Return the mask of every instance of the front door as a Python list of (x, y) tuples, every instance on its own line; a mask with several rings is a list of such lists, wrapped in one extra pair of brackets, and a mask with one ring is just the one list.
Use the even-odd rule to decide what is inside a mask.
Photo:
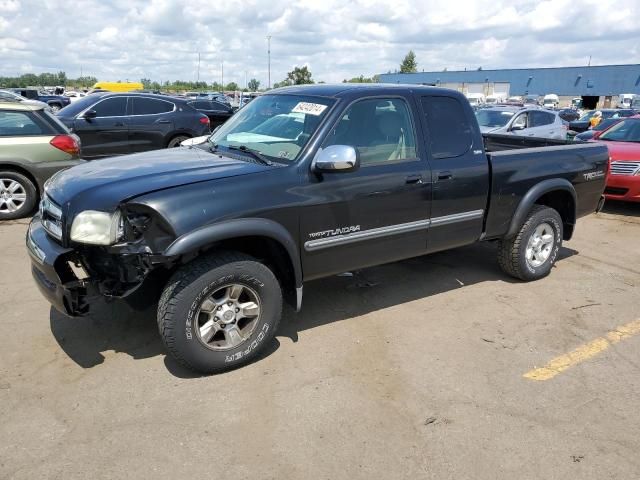
[(81, 115), (74, 120), (74, 132), (80, 137), (83, 157), (94, 158), (130, 153), (127, 111), (127, 97), (111, 97), (103, 100), (88, 109), (96, 112), (96, 118), (85, 118)]
[(448, 96), (429, 95), (421, 97), (421, 105), (426, 128), (426, 140), (431, 160), (433, 189), (430, 227), (428, 237), (428, 250), (432, 252), (472, 243), (479, 239), (483, 230), (483, 223), (489, 190), (489, 168), (488, 159), (484, 151), (481, 135), (472, 126), (469, 119), (473, 119), (473, 113), (468, 105), (463, 105), (458, 99)]
[(329, 134), (322, 147), (333, 145), (347, 145), (355, 147), (360, 159), (360, 168), (355, 172), (314, 174), (310, 171), (310, 183), (303, 188), (310, 204), (302, 211), (300, 228), (303, 253), (302, 257), (305, 280), (418, 255), (425, 253), (431, 196), (430, 169), (422, 148), (416, 140), (416, 121), (412, 114), (413, 98), (403, 97), (362, 99), (349, 106)]

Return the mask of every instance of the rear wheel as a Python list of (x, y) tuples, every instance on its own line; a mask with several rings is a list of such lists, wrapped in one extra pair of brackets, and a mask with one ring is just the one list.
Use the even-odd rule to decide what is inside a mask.
[(170, 148), (179, 147), (181, 142), (191, 137), (184, 135), (178, 135), (180, 136), (173, 137), (169, 142), (166, 148)]
[(0, 220), (5, 220), (21, 218), (31, 213), (35, 206), (37, 201), (37, 190), (34, 184), (26, 177), (19, 173), (11, 171), (0, 171)]
[(204, 373), (216, 373), (246, 364), (268, 345), (276, 330), (282, 313), (282, 295), (279, 283), (271, 270), (251, 257), (238, 253), (222, 253), (193, 261), (176, 272), (164, 289), (158, 308), (158, 321), (160, 333), (167, 348), (175, 359), (192, 370)]
[(515, 237), (500, 241), (498, 251), (498, 262), (503, 271), (516, 278), (527, 281), (540, 279), (548, 275), (556, 260), (559, 251), (562, 245), (563, 231), (562, 219), (556, 210), (540, 205), (535, 205), (532, 209)]

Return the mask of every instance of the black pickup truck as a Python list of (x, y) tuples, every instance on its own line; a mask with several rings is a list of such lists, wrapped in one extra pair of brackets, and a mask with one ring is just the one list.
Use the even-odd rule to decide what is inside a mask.
[(284, 299), (300, 310), (304, 281), (482, 241), (498, 241), (498, 263), (507, 274), (528, 282), (548, 275), (563, 241), (571, 238), (578, 218), (600, 209), (608, 161), (607, 147), (596, 144), (549, 146), (487, 153), (470, 104), (457, 92), (439, 88), (375, 85), (357, 85), (288, 87), (264, 94), (243, 108), (201, 145), (144, 153), (87, 163), (56, 174), (47, 184), (39, 212), (29, 227), (27, 238), (35, 283), (55, 308), (70, 315), (87, 315), (97, 296), (158, 305), (158, 327), (168, 351), (184, 365), (201, 372), (217, 372), (244, 364), (258, 353), (276, 332)]
[(70, 103), (70, 98), (65, 96), (48, 94), (35, 89), (16, 88), (11, 90), (16, 93), (30, 100), (36, 100), (47, 104), (54, 113), (69, 105)]

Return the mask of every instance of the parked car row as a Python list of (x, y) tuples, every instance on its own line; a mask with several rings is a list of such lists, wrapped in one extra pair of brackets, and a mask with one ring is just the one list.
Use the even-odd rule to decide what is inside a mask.
[(87, 96), (75, 102), (58, 113), (58, 118), (81, 139), (83, 147), (83, 157), (90, 159), (132, 153), (177, 146), (185, 139), (203, 135), (210, 131), (210, 121), (207, 115), (200, 112), (190, 105), (190, 101), (162, 95), (127, 93), (101, 93)]

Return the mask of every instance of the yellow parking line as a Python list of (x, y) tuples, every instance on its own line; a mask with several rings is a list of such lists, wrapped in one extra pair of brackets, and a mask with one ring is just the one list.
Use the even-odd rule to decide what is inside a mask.
[(580, 346), (568, 353), (555, 358), (548, 362), (545, 366), (531, 370), (523, 375), (527, 379), (539, 381), (549, 380), (565, 370), (593, 357), (609, 348), (610, 346), (630, 337), (640, 333), (640, 318), (606, 333), (606, 335)]

